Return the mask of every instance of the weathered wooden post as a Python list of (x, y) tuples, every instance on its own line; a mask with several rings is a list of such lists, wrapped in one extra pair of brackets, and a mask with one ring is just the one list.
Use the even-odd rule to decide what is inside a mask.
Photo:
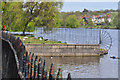
[(34, 59), (34, 54), (33, 52), (31, 63), (31, 74), (32, 80), (33, 80), (34, 76), (34, 63), (35, 57)]
[(30, 51), (29, 55), (29, 59), (28, 66), (28, 73), (27, 78), (31, 79), (30, 78), (30, 74), (31, 64), (31, 58), (32, 56)]
[(26, 52), (26, 61), (25, 70), (26, 68), (25, 74), (25, 78), (27, 78), (28, 72), (28, 60), (29, 62), (28, 52)]
[(67, 80), (71, 80), (71, 75), (72, 74), (68, 73)]
[(56, 79), (58, 80), (62, 80), (62, 70), (59, 68)]
[(24, 76), (25, 74), (25, 62), (26, 64), (25, 59), (26, 59), (25, 56), (26, 56), (24, 52), (23, 61), (23, 71), (22, 72)]
[(25, 46), (22, 44), (20, 56), (19, 65), (19, 69), (22, 73), (23, 69), (23, 58), (25, 51)]
[(43, 69), (42, 64), (42, 57), (40, 57), (38, 63), (38, 80), (41, 80), (42, 78), (42, 67)]
[(46, 60), (44, 60), (43, 68), (42, 75), (42, 80), (47, 80), (47, 71)]
[(38, 56), (35, 57), (34, 66), (35, 66), (34, 69), (34, 78), (37, 79), (37, 75), (38, 67)]
[(49, 74), (49, 80), (55, 80), (55, 76), (53, 63), (52, 62)]
[(30, 68), (30, 78), (32, 78), (32, 69), (33, 61), (34, 53), (33, 53), (31, 58), (31, 62), (30, 65), (31, 63)]

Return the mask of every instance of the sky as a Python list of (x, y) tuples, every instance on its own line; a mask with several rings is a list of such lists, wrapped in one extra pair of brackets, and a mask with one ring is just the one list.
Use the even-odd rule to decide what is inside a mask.
[[(63, 0), (61, 1), (68, 2), (119, 2), (120, 0)], [(57, 0), (60, 1), (62, 0)]]
[(83, 11), (84, 9), (85, 8), (89, 10), (93, 10), (91, 11), (97, 10), (101, 10), (110, 9), (114, 9), (114, 10), (118, 9), (118, 2), (65, 2), (63, 3), (63, 7), (61, 11), (62, 12), (69, 12), (74, 11), (72, 12), (77, 11)]

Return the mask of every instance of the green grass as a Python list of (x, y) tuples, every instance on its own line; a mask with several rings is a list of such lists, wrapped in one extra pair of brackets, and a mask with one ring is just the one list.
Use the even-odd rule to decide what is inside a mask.
[(27, 36), (28, 38), (24, 40), (23, 41), (24, 37), (27, 37), (25, 36), (15, 35), (15, 36), (20, 38), (24, 44), (66, 44), (64, 43), (59, 42), (61, 41), (56, 42), (58, 41), (49, 41), (51, 40), (45, 41), (44, 39), (42, 40), (37, 39), (33, 37)]

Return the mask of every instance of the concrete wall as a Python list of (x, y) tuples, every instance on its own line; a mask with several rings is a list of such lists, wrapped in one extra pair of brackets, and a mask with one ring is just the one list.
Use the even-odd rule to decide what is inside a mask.
[(18, 74), (17, 64), (16, 61), (14, 53), (12, 49), (11, 48), (11, 47), (8, 42), (7, 42), (3, 40), (2, 41), (2, 79), (4, 80), (9, 79), (7, 80), (11, 79), (12, 80), (13, 78), (19, 80), (20, 80), (20, 78)]
[(94, 44), (25, 44), (26, 48), (29, 52), (35, 53), (36, 55), (45, 56), (99, 56), (100, 52), (100, 45), (96, 44), (98, 45)]

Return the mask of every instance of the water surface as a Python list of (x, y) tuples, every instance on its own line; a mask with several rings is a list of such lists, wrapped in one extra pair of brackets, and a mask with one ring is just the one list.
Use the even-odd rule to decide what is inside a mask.
[[(112, 41), (112, 45), (110, 49), (108, 54), (100, 57), (53, 57), (52, 59), (49, 57), (44, 57), (47, 61), (47, 62), (50, 67), (50, 63), (53, 62), (55, 65), (55, 70), (58, 70), (59, 66), (61, 69), (62, 67), (63, 73), (64, 78), (66, 78), (68, 73), (71, 73), (72, 78), (118, 78), (118, 60), (112, 59), (111, 60), (110, 56), (118, 56), (118, 30), (105, 29), (104, 31), (106, 31), (111, 35)], [(64, 42), (67, 42), (69, 44), (99, 44), (99, 29), (90, 29), (72, 28), (66, 29), (68, 28), (59, 28), (59, 29), (47, 34), (43, 32), (43, 29), (39, 28), (34, 33), (36, 38), (40, 36), (41, 36), (47, 39), (52, 40)], [(107, 45), (110, 42), (108, 38), (105, 38), (104, 41), (104, 45), (106, 41)], [(104, 34), (101, 35), (104, 36)], [(102, 28), (101, 30), (103, 30)]]

